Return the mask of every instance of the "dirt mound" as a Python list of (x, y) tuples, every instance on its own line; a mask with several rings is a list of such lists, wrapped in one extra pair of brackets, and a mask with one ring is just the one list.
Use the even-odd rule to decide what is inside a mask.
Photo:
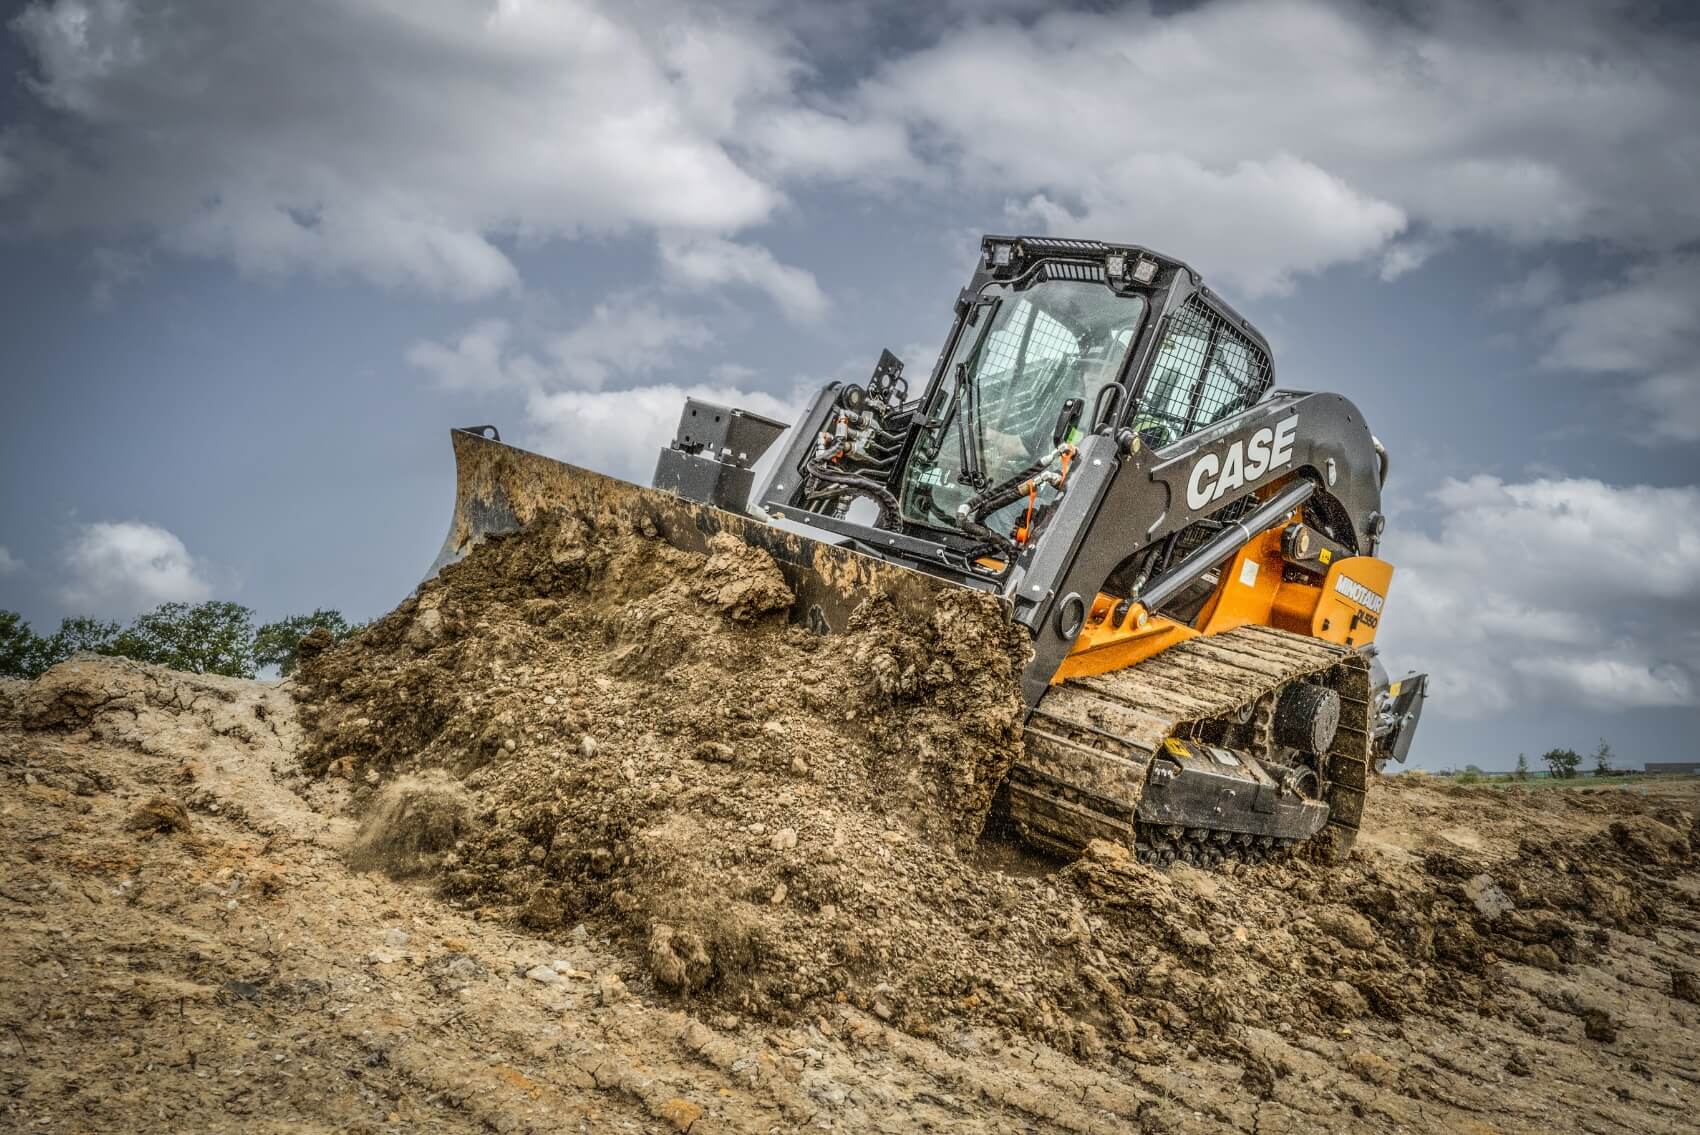
[(388, 783), (373, 799), (346, 854), (347, 864), (356, 871), (380, 870), (394, 878), (406, 878), (428, 873), (438, 866), (443, 855), (471, 833), (470, 796), (458, 782), (437, 770), (417, 775), (405, 775)]
[[(1018, 1030), (1083, 1058), (1147, 1058), (1169, 1039), (1248, 1055), (1259, 1029), (1326, 1035), (1367, 1016), (1397, 1021), (1437, 1003), (1491, 1008), (1506, 960), (1556, 971), (1586, 959), (1602, 926), (1645, 934), (1662, 918), (1663, 892), (1638, 885), (1639, 841), (1513, 842), (1493, 849), (1445, 843), (1397, 858), (1360, 855), (1333, 867), (1300, 860), (1217, 873), (1149, 870), (1106, 843), (1066, 865), (981, 836), (996, 788), (1019, 748), (1017, 677), (1025, 645), (989, 597), (947, 590), (928, 624), (906, 625), (876, 596), (857, 611), (846, 634), (823, 639), (784, 622), (785, 582), (764, 554), (730, 540), (694, 556), (602, 517), (555, 516), (517, 536), (486, 543), (358, 638), (320, 652), (301, 668), (308, 764), (372, 786), (434, 768), (459, 780), (473, 796), (474, 824), (440, 860), (445, 893), (546, 935), (567, 936), (579, 922), (614, 938), (659, 994), (785, 1021), (848, 1002), (925, 1037), (986, 1025)], [(1399, 808), (1403, 790), (1377, 784), (1370, 809)], [(1593, 797), (1575, 806), (1600, 813), (1616, 805)], [(1445, 797), (1427, 789), (1416, 812)], [(1420, 831), (1415, 813), (1391, 826)]]
[(13, 683), (9, 690), (0, 690), (0, 713), (8, 713), (27, 729), (84, 729), (93, 739), (134, 746), (150, 754), (184, 757), (207, 749), (216, 740), (250, 745), (262, 738), (291, 748), (301, 739), (290, 694), (274, 686), (218, 676), (194, 674), (118, 658), (83, 653), (55, 666), (31, 683)]
[[(446, 889), (475, 902), (506, 906), (529, 928), (562, 931), (587, 918), (623, 936), (662, 988), (709, 993), (741, 1008), (778, 1012), (839, 995), (894, 1003), (930, 950), (923, 926), (947, 920), (971, 853), (1018, 742), (1017, 676), (1026, 646), (989, 597), (948, 593), (928, 625), (907, 626), (877, 597), (856, 613), (847, 634), (824, 640), (784, 621), (791, 594), (766, 554), (725, 537), (703, 558), (608, 523), (560, 515), (518, 537), (488, 543), (358, 639), (306, 662), (300, 680), (312, 731), (307, 763), (365, 781), (431, 768), (453, 774), (477, 793), (478, 823), (444, 862)], [(966, 973), (934, 993), (960, 997)]]
[[(626, 764), (651, 777), (619, 733), (581, 728), (548, 753), (583, 779), (576, 796), (518, 797), (536, 786), (501, 770), (534, 760), (526, 739), (468, 762), (463, 776), (315, 754), (324, 776), (301, 777), (287, 695), (269, 684), (209, 682), (109, 661), (55, 675), (21, 694), (35, 704), (86, 705), (37, 729), (0, 723), (0, 1066), (0, 1128), (26, 1130), (216, 1129), (258, 1122), (312, 1130), (554, 1131), (575, 1114), (621, 1128), (1033, 1131), (1562, 1130), (1692, 1130), (1699, 932), (1692, 865), (1651, 862), (1612, 825), (1692, 831), (1700, 785), (1646, 780), (1611, 791), (1434, 788), (1402, 777), (1374, 786), (1357, 855), (1335, 870), (1297, 862), (1232, 872), (1152, 871), (1102, 843), (1071, 864), (1037, 861), (993, 837), (963, 852), (945, 830), (885, 824), (878, 797), (849, 796), (796, 772), (764, 771), (762, 730), (677, 731), (680, 794), (637, 811), (583, 901), (530, 835), (496, 840), (493, 816), (535, 817), (560, 804), (550, 846), (595, 812), (581, 797), (624, 793)], [(460, 838), (427, 887), (345, 870), (348, 797), (359, 785), (368, 817), (384, 813), (410, 777), (462, 785), (481, 828)], [(470, 704), (492, 698), (519, 737), (544, 717), (506, 700), (513, 687), (568, 701), (509, 659), (500, 685), (462, 680)], [(650, 729), (635, 697), (658, 699), (654, 713), (689, 717), (700, 707), (641, 676), (609, 680), (636, 736)], [(771, 794), (780, 774), (794, 797), (784, 824), (744, 832), (727, 814), (755, 784)], [(193, 834), (139, 839), (124, 821), (159, 794), (184, 802)], [(642, 871), (652, 861), (701, 888), (661, 919)], [(465, 611), (443, 588), (428, 610), (439, 611), (440, 649)], [(760, 879), (738, 910), (692, 905)], [(832, 997), (803, 996), (822, 976), (819, 955), (843, 972)], [(795, 1009), (772, 970), (801, 958)], [(800, 899), (800, 878), (841, 886), (838, 900)], [(898, 761), (853, 725), (844, 744)], [(448, 763), (469, 733), (454, 733), (426, 755)], [(366, 715), (339, 695), (319, 704), (329, 717)], [(474, 885), (446, 903), (431, 891), (459, 878)], [(420, 700), (415, 711), (454, 716), (467, 707)], [(509, 620), (492, 606), (475, 613), (490, 634)], [(816, 840), (822, 824), (848, 833), (837, 850)], [(592, 661), (630, 643), (598, 638)], [(792, 723), (840, 724), (794, 708)], [(773, 862), (788, 893), (772, 903)]]
[(1651, 817), (1639, 816), (1616, 821), (1609, 826), (1609, 833), (1618, 846), (1628, 855), (1642, 863), (1654, 865), (1673, 865), (1687, 862), (1690, 857), (1689, 836), (1677, 827)]

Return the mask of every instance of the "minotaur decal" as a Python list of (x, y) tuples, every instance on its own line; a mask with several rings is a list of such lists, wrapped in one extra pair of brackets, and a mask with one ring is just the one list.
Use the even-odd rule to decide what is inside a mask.
[(1336, 578), (1335, 591), (1371, 612), (1379, 614), (1384, 606), (1384, 597), (1345, 575), (1341, 575)]
[(1198, 510), (1238, 488), (1290, 463), (1299, 416), (1294, 413), (1273, 426), (1260, 429), (1246, 441), (1235, 441), (1224, 454), (1206, 453), (1198, 458), (1189, 475), (1187, 485), (1187, 503), (1191, 509)]

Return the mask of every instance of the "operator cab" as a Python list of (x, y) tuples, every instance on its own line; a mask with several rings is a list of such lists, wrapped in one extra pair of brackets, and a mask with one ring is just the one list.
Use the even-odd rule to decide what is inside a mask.
[[(1141, 448), (1161, 450), (1261, 401), (1272, 383), (1267, 346), (1253, 328), (1205, 288), (1189, 266), (1139, 247), (1056, 237), (986, 237), (974, 276), (957, 300), (952, 330), (924, 388), (911, 397), (902, 362), (886, 351), (867, 384), (835, 383), (816, 396), (753, 505), (770, 519), (794, 521), (835, 534), (851, 545), (969, 582), (997, 580), (1004, 586), (1055, 520), (1073, 481)], [(864, 499), (878, 506), (873, 522), (851, 516), (851, 505)]]
[(1270, 387), (1269, 355), (1253, 331), (1196, 284), (1190, 269), (1137, 250), (1070, 241), (986, 238), (983, 274), (991, 277), (959, 301), (957, 327), (909, 426), (913, 437), (897, 481), (897, 521), (947, 540), (966, 534), (1000, 562), (1014, 556), (1038, 534), (1065, 489), (1069, 468), (1084, 433), (1120, 429), (1127, 441), (1162, 449), (1259, 401)]
[[(902, 479), (902, 518), (908, 523), (957, 531), (962, 507), (984, 489), (1005, 484), (1038, 464), (1040, 477), (1052, 463), (1044, 458), (1080, 441), (1083, 419), (1107, 386), (1116, 383), (1149, 306), (1142, 295), (1119, 295), (1100, 283), (1046, 278), (1033, 283), (988, 283), (971, 306), (953, 355), (927, 402), (921, 440), (912, 448)], [(1014, 532), (1030, 502), (1026, 495), (978, 518), (993, 532)], [(1055, 483), (1037, 481), (1038, 507), (1047, 507), (1059, 493)]]

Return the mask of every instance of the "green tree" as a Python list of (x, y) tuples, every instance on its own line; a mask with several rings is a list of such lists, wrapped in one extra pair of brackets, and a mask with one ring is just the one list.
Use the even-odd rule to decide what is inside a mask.
[(1515, 769), (1514, 775), (1517, 780), (1526, 780), (1530, 778), (1531, 772), (1527, 756), (1524, 752), (1519, 752)]
[(341, 641), (360, 629), (364, 624), (349, 624), (338, 610), (318, 609), (308, 615), (295, 615), (261, 626), (254, 637), (253, 660), (261, 667), (276, 666), (282, 676), (288, 677), (296, 667), (301, 640), (309, 633), (318, 629), (324, 629), (334, 641)]
[(118, 622), (100, 620), (85, 616), (75, 616), (62, 619), (58, 631), (43, 640), (46, 659), (43, 670), (80, 652), (110, 654), (114, 652), (114, 645), (121, 632)]
[(1613, 776), (1612, 760), (1614, 756), (1610, 744), (1602, 737), (1594, 753), (1594, 775), (1598, 777)]
[(38, 636), (16, 612), (0, 611), (0, 675), (32, 679), (78, 652), (114, 653), (114, 643), (120, 632), (119, 624), (81, 616), (64, 618), (59, 629), (51, 636)]
[(37, 668), (43, 641), (17, 612), (0, 609), (0, 676), (16, 678), (33, 678), (41, 671)]
[(141, 615), (111, 642), (111, 652), (137, 660), (192, 672), (251, 678), (255, 673), (253, 613), (249, 608), (229, 601), (214, 600), (192, 605), (174, 602), (162, 604), (152, 612)]
[(1558, 778), (1566, 778), (1573, 777), (1583, 758), (1573, 750), (1555, 748), (1544, 753), (1541, 758), (1548, 766), (1551, 776)]

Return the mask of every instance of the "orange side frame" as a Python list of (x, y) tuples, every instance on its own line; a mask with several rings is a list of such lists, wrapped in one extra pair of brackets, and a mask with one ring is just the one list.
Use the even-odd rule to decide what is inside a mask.
[(1120, 601), (1110, 595), (1099, 594), (1073, 647), (1052, 679), (1053, 685), (1071, 678), (1099, 675), (1130, 667), (1192, 637), (1219, 634), (1245, 625), (1266, 625), (1351, 647), (1373, 642), (1392, 575), (1392, 565), (1374, 557), (1358, 556), (1336, 561), (1320, 582), (1307, 575), (1300, 579), (1284, 580), (1286, 566), (1280, 551), (1285, 522), (1257, 535), (1225, 565), (1219, 585), (1190, 626), (1158, 615), (1149, 617), (1142, 627), (1132, 616), (1117, 627), (1112, 613)]

